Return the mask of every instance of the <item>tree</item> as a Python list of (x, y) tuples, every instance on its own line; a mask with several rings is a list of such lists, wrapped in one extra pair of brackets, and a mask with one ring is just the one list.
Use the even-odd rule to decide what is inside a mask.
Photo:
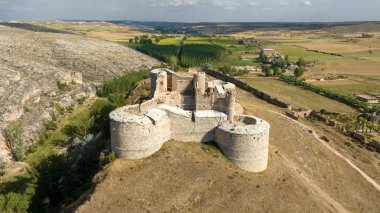
[(129, 43), (133, 43), (134, 41), (131, 37), (129, 40)]
[(155, 38), (156, 43), (158, 43), (162, 40), (158, 37)]
[(294, 71), (294, 75), (296, 78), (297, 79), (303, 75), (305, 70), (303, 67), (297, 67)]
[(274, 71), (272, 69), (271, 70), (269, 66), (263, 66), (262, 68), (262, 72), (267, 76), (273, 76)]
[(304, 58), (300, 57), (297, 62), (297, 65), (300, 67), (305, 67), (306, 65), (306, 60), (305, 62)]
[(362, 34), (362, 38), (373, 38), (374, 36), (374, 34), (364, 33)]
[(24, 143), (22, 137), (24, 130), (21, 122), (19, 121), (14, 121), (9, 124), (6, 130), (6, 136), (11, 147), (12, 151), (14, 155), (15, 160), (20, 161), (25, 155)]
[(278, 76), (282, 74), (282, 71), (279, 67), (275, 67), (274, 70), (274, 74), (273, 72), (274, 76)]
[(0, 194), (0, 212), (27, 212), (28, 210), (29, 205), (30, 201), (28, 196), (26, 195), (22, 195), (12, 192), (11, 192), (4, 195), (2, 194)]
[(176, 70), (178, 66), (178, 58), (176, 56), (172, 56), (171, 58), (170, 56), (169, 63), (170, 67), (172, 70)]
[(264, 52), (262, 48), (259, 54), (259, 61), (263, 63), (266, 63), (268, 60), (267, 54), (266, 56)]
[(139, 43), (139, 37), (137, 36), (135, 36), (134, 41), (135, 39), (135, 43)]

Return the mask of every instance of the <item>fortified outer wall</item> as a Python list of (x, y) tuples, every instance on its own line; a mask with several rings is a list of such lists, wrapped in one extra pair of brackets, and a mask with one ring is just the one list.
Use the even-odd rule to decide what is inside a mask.
[(162, 105), (159, 108), (167, 113), (170, 120), (170, 126), (171, 138), (174, 140), (185, 142), (206, 142), (211, 141), (215, 139), (215, 129), (222, 123), (227, 121), (227, 116), (223, 113), (209, 110), (205, 111), (199, 111), (192, 113), (188, 111), (185, 111), (179, 108)]
[(241, 125), (237, 124), (225, 123), (218, 127), (216, 131), (216, 141), (218, 145), (227, 158), (237, 166), (247, 171), (254, 172), (259, 172), (264, 171), (267, 167), (268, 158), (269, 136), (270, 125), (265, 121), (255, 117), (247, 116), (240, 116), (242, 121), (247, 118), (250, 120), (254, 119), (256, 124)]
[(215, 141), (221, 149), (224, 154), (237, 166), (242, 169), (252, 172), (261, 172), (267, 168), (269, 139), (269, 124), (261, 119), (250, 116), (240, 116), (239, 123), (233, 123), (227, 122), (227, 115), (221, 112), (209, 110), (193, 112), (185, 111), (179, 108), (163, 105), (153, 109), (147, 110), (146, 114), (142, 115), (141, 113), (133, 114), (133, 112), (139, 112), (139, 108), (134, 105), (117, 109), (110, 114), (111, 122), (111, 147), (118, 157), (126, 159), (141, 159), (150, 156), (160, 149), (163, 144), (171, 139), (186, 142), (202, 142)]
[(239, 88), (247, 91), (259, 98), (266, 101), (271, 104), (284, 108), (288, 108), (292, 105), (288, 103), (286, 103), (277, 98), (274, 98), (267, 94), (243, 82), (232, 77), (216, 71), (208, 69), (204, 70), (208, 76), (209, 75), (219, 79), (223, 81), (230, 82), (234, 84)]
[[(196, 95), (198, 95), (197, 108), (204, 108), (193, 111), (186, 111), (180, 108), (166, 105), (159, 105), (160, 101), (161, 95), (171, 98), (170, 93), (168, 89), (180, 87), (180, 91), (185, 92), (189, 91), (189, 85), (193, 85), (189, 78), (175, 79), (177, 76), (169, 71), (161, 73), (159, 69), (152, 72), (152, 99), (140, 105), (133, 105), (120, 108), (110, 113), (111, 139), (111, 147), (118, 157), (128, 159), (139, 159), (147, 157), (158, 151), (165, 142), (171, 139), (186, 142), (201, 142), (216, 141), (223, 152), (235, 165), (245, 170), (253, 172), (261, 172), (267, 168), (269, 139), (269, 124), (261, 119), (254, 117), (241, 115), (238, 122), (234, 122), (235, 112), (234, 108), (235, 100), (235, 85), (225, 84), (211, 83), (213, 86), (208, 87), (208, 90), (218, 89), (218, 93), (213, 93), (205, 93), (205, 88), (204, 74), (196, 76), (195, 85), (196, 83)], [(182, 101), (186, 106), (186, 98), (190, 99), (194, 99), (194, 94), (186, 93), (181, 95)], [(205, 96), (210, 94), (210, 98)], [(176, 83), (172, 84), (173, 79)], [(223, 84), (223, 88), (219, 87)]]

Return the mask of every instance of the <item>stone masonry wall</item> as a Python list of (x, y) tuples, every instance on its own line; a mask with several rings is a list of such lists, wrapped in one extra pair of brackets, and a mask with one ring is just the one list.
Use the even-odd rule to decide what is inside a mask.
[(225, 123), (218, 127), (216, 131), (216, 142), (228, 159), (232, 161), (235, 165), (242, 169), (252, 172), (260, 172), (266, 170), (268, 163), (269, 133), (270, 125), (265, 121), (255, 117), (250, 117), (256, 120), (256, 125), (236, 125), (229, 123)]
[(257, 97), (268, 102), (268, 103), (284, 108), (288, 108), (292, 104), (286, 103), (277, 98), (274, 98), (267, 94), (255, 88), (254, 88), (247, 84), (239, 80), (232, 77), (216, 71), (212, 70), (205, 70), (206, 74), (210, 75), (223, 81), (229, 82), (234, 84), (239, 88), (247, 91), (251, 93)]

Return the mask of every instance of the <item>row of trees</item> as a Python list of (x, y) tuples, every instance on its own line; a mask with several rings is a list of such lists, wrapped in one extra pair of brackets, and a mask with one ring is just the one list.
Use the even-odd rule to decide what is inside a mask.
[(364, 102), (359, 100), (352, 96), (346, 95), (341, 94), (330, 91), (303, 81), (297, 81), (297, 79), (289, 76), (287, 76), (281, 75), (279, 79), (285, 82), (290, 83), (296, 85), (305, 89), (327, 97), (333, 99), (351, 106), (357, 109), (359, 109), (366, 112), (376, 112), (380, 113), (380, 108), (378, 107), (372, 106)]
[(229, 66), (223, 66), (218, 69), (218, 70), (224, 74), (227, 74), (233, 76), (237, 76), (247, 74), (249, 73), (249, 70), (243, 69), (241, 69), (239, 70), (233, 67)]
[(143, 35), (141, 36), (135, 36), (134, 38), (130, 38), (129, 41), (129, 43), (142, 44), (153, 44), (153, 40), (154, 41), (157, 43), (159, 43), (161, 40), (169, 38), (175, 38), (175, 36), (163, 35), (159, 36), (155, 35), (148, 36), (150, 35)]
[(144, 45), (140, 45), (136, 47), (135, 48), (139, 51), (165, 62), (169, 62), (170, 58), (177, 55), (179, 48), (178, 46), (174, 45), (158, 45), (150, 44), (146, 44)]
[(188, 45), (184, 45), (182, 50), (182, 54), (180, 62), (181, 66), (186, 67), (199, 66), (206, 63), (210, 62), (214, 60), (217, 60), (221, 58), (225, 50), (224, 48), (218, 45), (208, 44), (190, 44)]

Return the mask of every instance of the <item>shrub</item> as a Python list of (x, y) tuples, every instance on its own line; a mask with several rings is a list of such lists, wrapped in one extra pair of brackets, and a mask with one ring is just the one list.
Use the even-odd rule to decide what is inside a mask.
[(51, 120), (49, 122), (48, 120), (45, 124), (45, 128), (48, 130), (56, 130), (58, 127), (55, 121)]
[(0, 166), (0, 177), (5, 175), (5, 167), (4, 163), (1, 163)]
[(69, 91), (70, 90), (69, 86), (65, 83), (62, 83), (58, 81), (56, 83), (59, 90), (62, 91)]
[(120, 94), (127, 93), (141, 80), (149, 78), (151, 72), (147, 71), (141, 71), (139, 72), (132, 72), (125, 75), (125, 76), (108, 81), (99, 87), (97, 93), (100, 97), (106, 97), (111, 94), (119, 93)]
[(6, 130), (6, 135), (9, 143), (11, 147), (12, 151), (14, 155), (15, 160), (19, 161), (22, 160), (25, 155), (24, 143), (23, 142), (22, 136), (24, 132), (24, 130), (21, 122), (19, 121), (14, 121), (16, 122), (11, 122), (8, 126)]
[(108, 100), (117, 106), (122, 106), (127, 104), (126, 98), (124, 94), (111, 94), (108, 96)]
[(27, 212), (29, 206), (29, 202), (30, 202), (27, 196), (22, 195), (12, 192), (11, 192), (4, 195), (0, 194), (0, 212), (4, 212), (21, 213)]
[(110, 163), (111, 162), (117, 159), (116, 155), (114, 151), (113, 151), (108, 155), (108, 159)]
[(63, 115), (65, 113), (65, 109), (58, 103), (55, 103), (54, 106), (57, 111), (60, 115)]

